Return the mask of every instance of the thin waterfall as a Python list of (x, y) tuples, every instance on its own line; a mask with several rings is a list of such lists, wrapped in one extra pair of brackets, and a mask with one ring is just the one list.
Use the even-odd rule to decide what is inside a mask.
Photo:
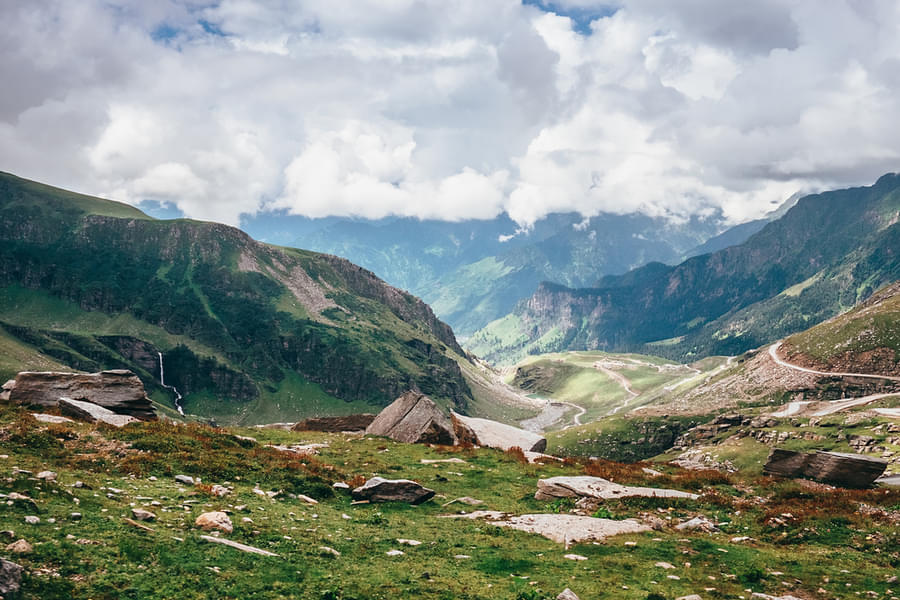
[(175, 393), (175, 406), (179, 413), (183, 416), (185, 415), (181, 404), (182, 396), (174, 386), (167, 385), (164, 380), (164, 373), (163, 356), (161, 352), (158, 352), (160, 373), (160, 383), (163, 388), (170, 390)]

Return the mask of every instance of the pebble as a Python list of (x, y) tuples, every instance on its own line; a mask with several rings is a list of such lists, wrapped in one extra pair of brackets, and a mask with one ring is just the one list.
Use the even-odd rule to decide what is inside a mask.
[(584, 556), (575, 554), (567, 554), (563, 557), (570, 560), (581, 561), (588, 560), (588, 558)]
[(398, 538), (396, 542), (402, 545), (417, 546), (422, 544), (422, 542), (417, 540), (411, 539)]
[(385, 553), (389, 556), (400, 556), (406, 554), (402, 551), (394, 549), (388, 551)]
[(36, 516), (33, 516), (29, 515), (24, 518), (25, 522), (29, 524), (35, 525), (40, 523), (40, 518)]
[(56, 480), (58, 474), (55, 472), (47, 470), (42, 472), (38, 473), (36, 477), (40, 480), (52, 481)]
[(675, 566), (670, 563), (662, 561), (655, 563), (655, 565), (653, 566), (659, 567), (665, 569), (675, 569)]

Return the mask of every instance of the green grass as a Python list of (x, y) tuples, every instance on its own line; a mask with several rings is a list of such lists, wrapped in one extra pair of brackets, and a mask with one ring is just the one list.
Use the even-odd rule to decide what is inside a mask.
[[(34, 553), (13, 557), (26, 568), (22, 599), (141, 598), (355, 598), (494, 599), (553, 598), (566, 586), (585, 598), (675, 598), (713, 586), (711, 597), (735, 597), (753, 592), (784, 593), (782, 572), (790, 574), (791, 591), (803, 596), (825, 587), (829, 597), (850, 598), (871, 589), (883, 597), (896, 570), (897, 524), (854, 512), (859, 501), (879, 506), (897, 498), (843, 495), (831, 514), (818, 511), (822, 496), (797, 490), (793, 484), (725, 476), (709, 477), (661, 465), (663, 485), (712, 492), (696, 503), (642, 499), (607, 502), (602, 508), (617, 519), (659, 514), (665, 524), (660, 531), (611, 538), (599, 544), (578, 544), (569, 549), (536, 535), (500, 529), (479, 521), (441, 519), (437, 516), (460, 508), (440, 505), (459, 496), (479, 497), (487, 508), (515, 513), (554, 512), (554, 505), (533, 499), (537, 478), (563, 474), (603, 473), (625, 483), (657, 485), (639, 469), (611, 463), (524, 465), (508, 454), (489, 450), (439, 449), (375, 438), (251, 429), (217, 430), (206, 427), (140, 423), (118, 430), (81, 425), (42, 427), (16, 409), (0, 409), (0, 449), (5, 455), (0, 493), (26, 493), (37, 501), (37, 511), (17, 502), (0, 513), (0, 528), (13, 530), (34, 545)], [(331, 488), (331, 481), (360, 480), (375, 475), (412, 478), (436, 490), (436, 499), (416, 507), (393, 503), (353, 505), (348, 494)], [(275, 552), (279, 557), (256, 556), (201, 541), (193, 522), (200, 511), (228, 509), (236, 530), (224, 537)], [(262, 447), (265, 443), (327, 442), (319, 457), (300, 458)], [(670, 525), (699, 513), (721, 522), (721, 534), (677, 531)], [(200, 476), (205, 484), (226, 484), (234, 490), (223, 499), (173, 481), (174, 473)], [(124, 522), (133, 506), (148, 508), (158, 516), (143, 532)], [(12, 466), (36, 471), (50, 468), (59, 473), (57, 482), (42, 482), (9, 473)], [(790, 510), (798, 517), (785, 528), (772, 528), (766, 522), (768, 512)], [(426, 465), (420, 459), (458, 456), (466, 463)], [(311, 506), (289, 496), (298, 492), (319, 498), (320, 504)], [(273, 500), (253, 493), (256, 484), (263, 490), (284, 490)], [(24, 524), (25, 514), (40, 515), (39, 525)], [(421, 540), (420, 546), (400, 546), (398, 538)], [(653, 566), (660, 560), (677, 566), (672, 572)], [(237, 440), (231, 433), (257, 437), (259, 443)], [(588, 558), (585, 562), (565, 559), (568, 551)], [(320, 551), (322, 545), (339, 551), (339, 558)], [(730, 542), (737, 535), (751, 535), (751, 542)], [(404, 556), (388, 557), (391, 549), (402, 549)], [(818, 535), (804, 535), (804, 527), (816, 529)], [(760, 494), (767, 503), (751, 500)]]

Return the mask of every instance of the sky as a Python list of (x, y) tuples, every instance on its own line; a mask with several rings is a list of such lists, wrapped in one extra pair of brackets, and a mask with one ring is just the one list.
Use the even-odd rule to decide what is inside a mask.
[(0, 2), (0, 170), (73, 190), (137, 204), (152, 199), (195, 218), (238, 224), (242, 216), (275, 210), (314, 217), (333, 215), (373, 218), (395, 215), (451, 220), (491, 218), (504, 211), (525, 228), (552, 211), (640, 213), (677, 219), (720, 212), (733, 222), (756, 218), (797, 192), (870, 184), (881, 174), (900, 170), (900, 4), (894, 0), (626, 0), (597, 2), (593, 0), (153, 0), (13, 0)]

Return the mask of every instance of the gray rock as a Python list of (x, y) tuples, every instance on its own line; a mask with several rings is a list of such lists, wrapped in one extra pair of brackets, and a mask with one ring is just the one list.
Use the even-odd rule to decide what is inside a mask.
[(143, 509), (137, 508), (133, 508), (132, 511), (133, 518), (139, 521), (152, 521), (156, 519), (156, 515), (149, 511)]
[(374, 477), (361, 486), (351, 491), (354, 500), (368, 500), (372, 502), (406, 502), (412, 504), (419, 504), (428, 500), (434, 496), (435, 492), (411, 480), (389, 480), (379, 477)]
[(675, 526), (675, 529), (682, 531), (691, 530), (696, 530), (698, 529), (709, 533), (718, 532), (719, 530), (714, 523), (702, 516), (698, 516)]
[(546, 439), (535, 433), (490, 420), (463, 416), (451, 411), (451, 418), (456, 437), (461, 441), (466, 441), (478, 446), (507, 450), (516, 446), (526, 452), (543, 452), (546, 448), (547, 443)]
[(348, 432), (365, 431), (370, 424), (374, 421), (376, 415), (366, 413), (346, 416), (326, 417), (309, 418), (294, 425), (291, 429), (293, 431), (313, 431), (339, 433), (340, 432)]
[(567, 549), (573, 544), (591, 541), (599, 541), (611, 536), (627, 533), (637, 533), (651, 531), (650, 527), (633, 519), (616, 520), (566, 514), (528, 514), (497, 521), (488, 521), (490, 524), (538, 534), (558, 543), (563, 543)]
[(4, 559), (0, 559), (0, 594), (4, 595), (17, 593), (20, 589), (23, 567), (13, 562)]
[(55, 372), (21, 372), (16, 375), (15, 384), (9, 391), (11, 402), (40, 406), (55, 407), (60, 397), (65, 397), (88, 402), (104, 407), (118, 414), (129, 415), (141, 420), (157, 420), (156, 413), (140, 379), (131, 371), (123, 370), (112, 370), (92, 374)]
[(37, 479), (41, 480), (52, 481), (56, 480), (58, 474), (55, 472), (47, 470), (41, 472), (36, 475)]
[(408, 391), (379, 413), (366, 429), (366, 434), (383, 436), (406, 443), (428, 443), (448, 445), (454, 445), (457, 441), (450, 422), (439, 407), (428, 397), (418, 391)]
[(763, 469), (764, 474), (793, 478), (806, 478), (841, 487), (862, 488), (871, 486), (885, 471), (888, 464), (886, 460), (858, 454), (818, 451), (811, 453), (805, 453), (776, 448), (771, 452)]
[(139, 420), (134, 417), (127, 415), (116, 413), (99, 405), (87, 401), (77, 400), (66, 397), (61, 397), (57, 400), (60, 411), (74, 418), (92, 423), (100, 422), (120, 427)]
[(565, 588), (556, 598), (556, 600), (580, 600), (578, 596), (569, 588)]
[(43, 423), (52, 424), (74, 423), (75, 421), (71, 419), (65, 417), (54, 415), (39, 413), (32, 413), (32, 416), (38, 421)]
[(552, 500), (557, 498), (576, 497), (583, 497), (601, 499), (608, 499), (630, 497), (680, 498), (695, 499), (700, 497), (696, 494), (668, 489), (630, 486), (623, 486), (599, 477), (583, 476), (561, 476), (538, 480), (538, 489), (534, 497), (539, 500)]
[(30, 515), (29, 516), (25, 516), (24, 519), (27, 524), (35, 525), (40, 523), (40, 518), (36, 516)]
[(196, 484), (195, 480), (193, 477), (185, 475), (176, 475), (174, 478), (176, 482), (180, 483), (184, 485), (188, 485), (192, 486)]

